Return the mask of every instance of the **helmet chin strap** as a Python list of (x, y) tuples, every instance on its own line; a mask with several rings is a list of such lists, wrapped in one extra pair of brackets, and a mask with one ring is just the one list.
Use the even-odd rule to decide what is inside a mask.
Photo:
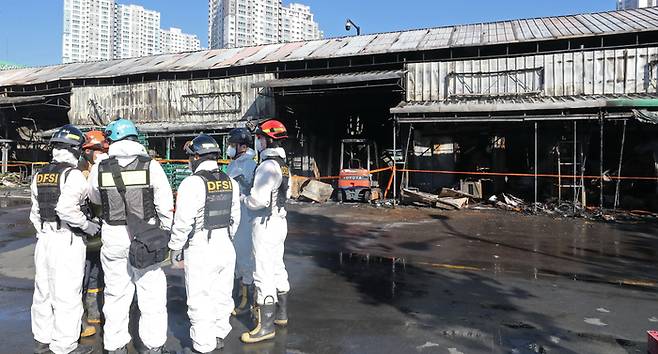
[(196, 160), (192, 158), (189, 162), (191, 171), (194, 173), (202, 162), (213, 160), (211, 154), (205, 154), (207, 155), (202, 155), (197, 159)]

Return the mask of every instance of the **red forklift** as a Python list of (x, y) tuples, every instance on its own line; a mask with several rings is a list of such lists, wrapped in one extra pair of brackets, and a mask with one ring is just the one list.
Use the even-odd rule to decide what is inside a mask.
[[(373, 183), (372, 177), (370, 173), (371, 163), (371, 143), (365, 139), (342, 139), (341, 144), (340, 169), (338, 183), (338, 188), (336, 192), (336, 200), (339, 202), (370, 202), (372, 194), (372, 188), (375, 187), (376, 182)], [(366, 164), (362, 163), (365, 157)], [(376, 146), (374, 146), (375, 152), (376, 155)]]

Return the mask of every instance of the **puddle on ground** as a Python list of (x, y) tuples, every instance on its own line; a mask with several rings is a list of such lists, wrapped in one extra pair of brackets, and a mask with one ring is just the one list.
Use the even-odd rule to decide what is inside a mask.
[(0, 198), (0, 208), (7, 208), (21, 206), (30, 205), (31, 201), (29, 198)]

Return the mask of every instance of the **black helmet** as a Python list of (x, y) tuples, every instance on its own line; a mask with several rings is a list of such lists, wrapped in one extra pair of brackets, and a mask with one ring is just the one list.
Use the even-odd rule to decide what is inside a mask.
[(253, 142), (253, 138), (250, 132), (247, 128), (233, 128), (229, 133), (228, 143), (232, 143), (237, 144), (246, 145), (250, 146)]
[(71, 124), (67, 124), (62, 127), (52, 136), (50, 140), (50, 144), (55, 145), (65, 145), (74, 147), (78, 148), (82, 146), (85, 141), (85, 136), (78, 128)]
[(185, 144), (184, 149), (185, 153), (190, 156), (194, 155), (219, 154), (222, 152), (216, 140), (210, 136), (205, 134), (201, 134)]

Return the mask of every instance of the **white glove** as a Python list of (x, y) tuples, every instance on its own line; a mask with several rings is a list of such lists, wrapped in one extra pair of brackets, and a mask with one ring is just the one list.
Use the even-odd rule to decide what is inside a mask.
[(97, 223), (92, 221), (88, 221), (86, 228), (83, 231), (87, 234), (91, 236), (97, 235), (101, 228), (101, 226)]

